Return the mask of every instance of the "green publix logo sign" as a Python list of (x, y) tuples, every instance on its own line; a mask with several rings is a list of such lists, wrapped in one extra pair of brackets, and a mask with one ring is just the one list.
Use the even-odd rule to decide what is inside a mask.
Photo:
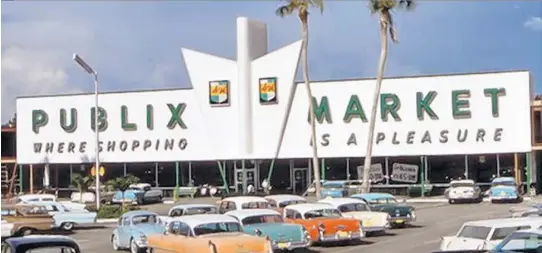
[[(116, 152), (165, 151), (182, 150), (186, 149), (188, 143), (186, 138), (179, 138), (153, 139), (149, 138), (142, 140), (105, 140), (101, 141), (99, 146), (100, 152)], [(35, 153), (85, 153), (87, 149), (87, 141), (71, 142), (37, 142), (33, 144)], [(154, 117), (155, 106), (149, 104), (146, 107), (146, 121), (139, 123), (129, 121), (129, 108), (124, 105), (121, 106), (120, 115), (121, 129), (127, 132), (137, 131), (139, 127), (144, 127), (150, 130), (154, 130), (156, 123)], [(176, 131), (188, 128), (182, 117), (187, 105), (183, 102), (176, 105), (170, 103), (162, 105), (170, 112), (169, 122), (159, 122), (165, 124), (166, 128), (172, 131)], [(78, 122), (78, 110), (74, 108), (64, 109), (59, 110), (60, 120), (59, 125), (64, 132), (69, 134), (77, 131), (79, 127)], [(40, 109), (32, 110), (32, 132), (39, 134), (40, 129), (50, 124), (48, 113)], [(109, 127), (108, 121), (110, 120), (109, 115), (106, 109), (99, 107), (98, 112), (98, 129), (101, 133), (107, 131)], [(95, 117), (96, 109), (93, 107), (89, 109), (91, 122), (89, 128), (95, 132)]]
[[(502, 140), (503, 128), (498, 127), (491, 129), (478, 128), (474, 129), (440, 129), (440, 131), (428, 130), (418, 132), (412, 129), (405, 134), (400, 134), (396, 131), (384, 132), (375, 132), (375, 144), (409, 145), (417, 143), (425, 144), (454, 142), (463, 143), (469, 140), (476, 142), (488, 142), (486, 141), (499, 142)], [(453, 90), (448, 94), (438, 94), (437, 91), (430, 91), (426, 93), (420, 92), (416, 92), (416, 114), (419, 121), (432, 120), (439, 120), (439, 115), (431, 106), (432, 102), (440, 96), (451, 96), (451, 113), (454, 118), (459, 120), (471, 118), (470, 103), (471, 91), (466, 89), (461, 90)], [(401, 122), (401, 100), (395, 93), (381, 93), (380, 97), (379, 109), (382, 122), (387, 122), (391, 119), (397, 122)], [(351, 95), (342, 117), (343, 123), (350, 123), (357, 120), (366, 123), (368, 122), (368, 116), (357, 95)], [(318, 124), (332, 124), (333, 120), (330, 105), (331, 103), (326, 96), (322, 96), (318, 102), (314, 97), (312, 102)], [(491, 115), (495, 118), (499, 118), (499, 98), (507, 95), (505, 88), (487, 88), (482, 91), (491, 105)], [(330, 133), (324, 133), (319, 136), (319, 143), (326, 148), (332, 141), (332, 137)], [(359, 144), (355, 133), (350, 133), (345, 145), (348, 146), (355, 146)], [(306, 120), (310, 123), (310, 117)]]

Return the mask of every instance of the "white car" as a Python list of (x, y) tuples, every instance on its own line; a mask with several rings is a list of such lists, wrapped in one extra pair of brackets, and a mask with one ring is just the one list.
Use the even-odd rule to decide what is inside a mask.
[(287, 205), (296, 204), (307, 203), (306, 199), (300, 196), (291, 194), (280, 194), (278, 195), (269, 195), (264, 197), (269, 203), (273, 208), (281, 209), (287, 206)]
[(449, 203), (452, 204), (460, 202), (475, 202), (479, 203), (483, 201), (483, 194), (480, 188), (475, 183), (473, 180), (455, 180), (450, 182), (450, 187), (446, 189), (444, 194), (448, 200)]
[(249, 196), (238, 196), (234, 197), (229, 197), (224, 199), (220, 201), (219, 206), (218, 213), (223, 214), (229, 211), (239, 210), (246, 209), (264, 209), (271, 208), (271, 206), (267, 200), (263, 197)]
[[(50, 194), (25, 194), (27, 195), (23, 195), (15, 197), (12, 201), (16, 204), (33, 204), (43, 202), (56, 202), (58, 198), (54, 195)], [(81, 203), (76, 203), (68, 201), (60, 201), (59, 203), (63, 204), (64, 206), (70, 210), (75, 211), (81, 211), (86, 210), (86, 205)]]
[(514, 232), (520, 230), (525, 230), (535, 228), (540, 228), (542, 225), (542, 217), (524, 217), (522, 218), (509, 218), (474, 221), (464, 223), (456, 235), (443, 237), (441, 242), (440, 249), (442, 251), (477, 250), (491, 250), (505, 238)]
[(208, 204), (181, 204), (173, 207), (168, 211), (168, 216), (160, 216), (160, 220), (163, 222), (166, 227), (173, 218), (181, 216), (193, 215), (202, 214), (217, 214), (218, 210), (216, 206)]
[(9, 222), (5, 220), (1, 220), (1, 237), (4, 238), (11, 237), (12, 235), (14, 224)]
[(336, 208), (341, 212), (344, 217), (348, 217), (357, 219), (362, 221), (363, 230), (366, 232), (383, 232), (391, 228), (390, 221), (391, 218), (389, 214), (385, 212), (372, 211), (368, 204), (364, 201), (359, 199), (351, 198), (335, 198), (331, 199), (324, 199), (317, 202), (320, 203), (328, 204)]

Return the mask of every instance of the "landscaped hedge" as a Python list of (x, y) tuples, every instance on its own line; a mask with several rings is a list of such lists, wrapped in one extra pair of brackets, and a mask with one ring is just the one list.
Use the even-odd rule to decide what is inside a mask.
[(102, 205), (98, 211), (95, 206), (87, 206), (87, 210), (92, 211), (96, 211), (97, 213), (97, 218), (99, 219), (103, 219), (118, 218), (123, 214), (127, 212), (137, 210), (141, 210), (141, 208), (137, 206), (131, 205), (125, 205), (124, 210), (121, 205)]

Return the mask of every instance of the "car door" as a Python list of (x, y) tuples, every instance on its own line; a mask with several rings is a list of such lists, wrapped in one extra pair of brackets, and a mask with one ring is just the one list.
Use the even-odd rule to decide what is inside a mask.
[(119, 243), (122, 247), (126, 247), (129, 246), (130, 233), (129, 229), (130, 225), (130, 220), (128, 216), (124, 216), (119, 219), (119, 225), (117, 231), (118, 231)]

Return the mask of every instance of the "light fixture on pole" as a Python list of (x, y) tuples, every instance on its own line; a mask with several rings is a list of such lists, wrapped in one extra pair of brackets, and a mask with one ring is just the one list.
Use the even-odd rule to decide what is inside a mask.
[(99, 129), (98, 116), (99, 112), (98, 107), (99, 103), (98, 102), (98, 89), (99, 85), (98, 78), (98, 74), (78, 55), (75, 52), (73, 55), (73, 60), (89, 74), (93, 77), (94, 86), (95, 92), (94, 91), (95, 101), (94, 120), (95, 142), (95, 168), (96, 174), (95, 172), (96, 192), (96, 206), (99, 210), (100, 206), (100, 182), (99, 178), (100, 176), (98, 172), (100, 170), (99, 149)]

